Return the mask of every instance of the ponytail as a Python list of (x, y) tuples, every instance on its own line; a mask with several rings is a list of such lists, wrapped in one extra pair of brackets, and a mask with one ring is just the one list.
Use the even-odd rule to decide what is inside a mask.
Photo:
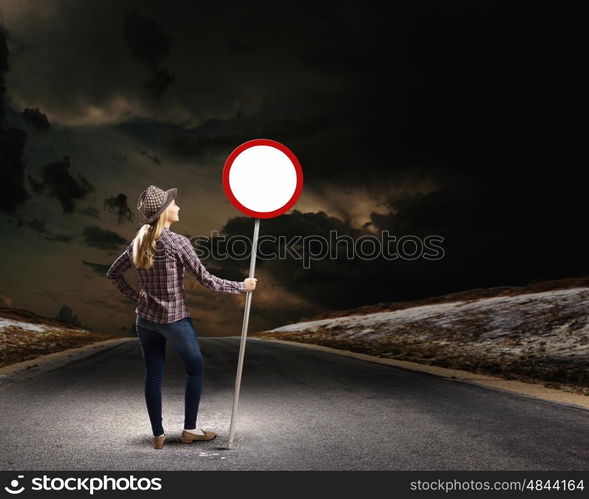
[(167, 210), (164, 210), (155, 223), (142, 225), (135, 237), (133, 241), (133, 263), (136, 268), (149, 269), (153, 266), (154, 255), (157, 249), (156, 242), (160, 236), (166, 220), (166, 214)]

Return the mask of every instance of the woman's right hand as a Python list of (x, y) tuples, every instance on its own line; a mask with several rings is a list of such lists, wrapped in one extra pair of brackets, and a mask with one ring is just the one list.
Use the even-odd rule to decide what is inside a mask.
[(247, 278), (243, 281), (245, 285), (246, 292), (250, 292), (254, 290), (256, 288), (257, 278)]

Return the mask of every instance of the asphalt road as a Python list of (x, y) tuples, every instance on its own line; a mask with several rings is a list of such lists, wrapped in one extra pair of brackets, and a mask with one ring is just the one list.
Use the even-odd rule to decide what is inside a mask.
[(236, 435), (232, 449), (227, 448), (239, 338), (200, 338), (205, 364), (205, 379), (197, 426), (215, 430), (219, 435), (215, 440), (187, 445), (180, 442), (183, 419), (184, 372), (179, 359), (169, 347), (164, 385), (164, 427), (168, 436), (163, 451), (152, 449), (152, 436), (145, 406), (143, 390), (143, 359), (138, 341), (130, 341), (42, 373), (0, 380), (0, 470), (531, 470), (589, 470), (589, 411), (427, 374), (294, 346), (267, 342), (251, 338), (247, 342)]

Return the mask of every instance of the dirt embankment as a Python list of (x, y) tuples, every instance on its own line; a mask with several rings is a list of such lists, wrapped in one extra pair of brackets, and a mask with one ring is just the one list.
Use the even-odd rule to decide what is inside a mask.
[(589, 396), (589, 278), (574, 279), (534, 283), (526, 287), (505, 287), (470, 291), (412, 302), (382, 304), (313, 317), (307, 320), (250, 335), (256, 337), (308, 343), (373, 355), (385, 358), (404, 360), (536, 383)]
[(64, 350), (121, 337), (101, 334), (64, 324), (54, 319), (41, 316), (27, 310), (1, 307), (0, 312), (0, 367), (2, 367), (35, 358), (39, 356)]

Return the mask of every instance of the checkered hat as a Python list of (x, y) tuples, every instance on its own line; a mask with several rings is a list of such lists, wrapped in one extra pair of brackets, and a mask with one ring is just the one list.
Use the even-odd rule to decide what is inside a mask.
[(175, 197), (178, 189), (174, 188), (165, 191), (151, 184), (146, 190), (142, 192), (138, 200), (137, 208), (142, 216), (141, 223), (144, 224), (149, 224), (155, 221), (160, 216)]

